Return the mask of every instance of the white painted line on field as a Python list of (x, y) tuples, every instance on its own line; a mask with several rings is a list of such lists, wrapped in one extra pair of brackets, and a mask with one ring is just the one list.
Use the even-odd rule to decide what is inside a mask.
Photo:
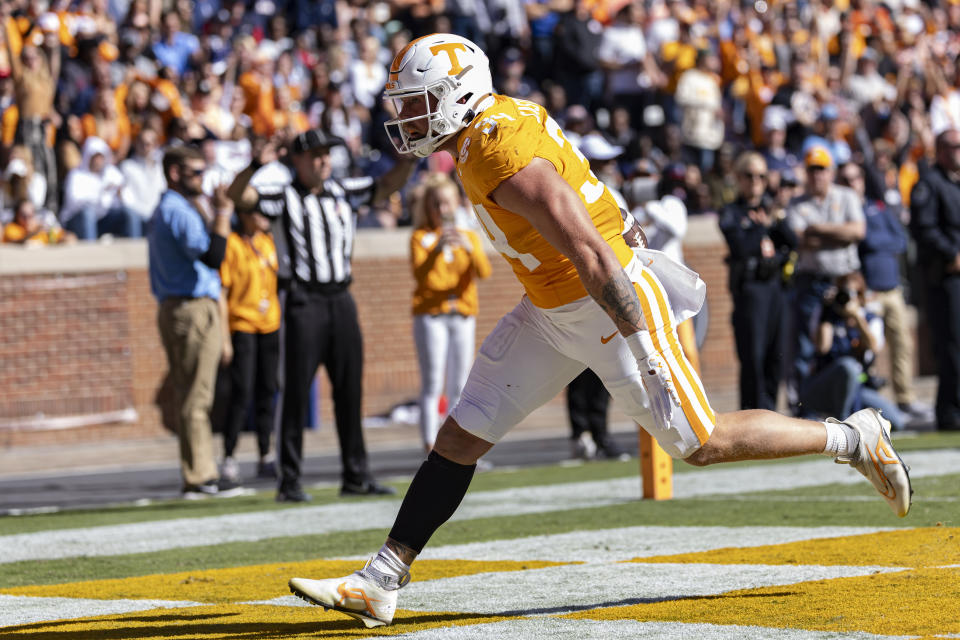
[(449, 611), (509, 615), (549, 614), (677, 599), (683, 597), (720, 594), (729, 591), (803, 582), (909, 570), (904, 568), (864, 566), (669, 564), (618, 563), (562, 566), (516, 572), (484, 573), (438, 580), (412, 582), (402, 592), (397, 608), (421, 611)]
[[(257, 512), (85, 528), (58, 530), (0, 536), (0, 564), (28, 560), (91, 556), (118, 555), (233, 542), (366, 529), (390, 529), (401, 500), (394, 498), (341, 503), (276, 511)], [(468, 493), (453, 520), (538, 513), (619, 504), (636, 500), (640, 494), (640, 478), (630, 477), (610, 480), (560, 484)], [(806, 487), (833, 483), (846, 484), (867, 482), (856, 471), (825, 458), (794, 463), (725, 469), (719, 467), (674, 475), (674, 494), (678, 498)], [(913, 477), (954, 473), (960, 466), (960, 451), (944, 450), (919, 454), (914, 463)]]
[(700, 640), (741, 640), (748, 638), (770, 640), (893, 640), (899, 640), (915, 636), (892, 636), (853, 632), (833, 632), (796, 629), (777, 629), (768, 627), (678, 623), (670, 622), (643, 622), (628, 620), (615, 620), (560, 619), (551, 617), (538, 617), (530, 619), (512, 620), (478, 625), (437, 628), (394, 636), (398, 639), (409, 640), (508, 640), (528, 640), (532, 638), (549, 638), (553, 640), (661, 640), (665, 638), (696, 638)]
[(106, 600), (53, 597), (36, 597), (0, 595), (0, 627), (79, 618), (144, 611), (161, 608), (173, 608), (203, 606), (202, 603), (187, 601), (149, 600)]
[[(536, 536), (515, 539), (431, 547), (425, 549), (420, 559), (456, 559), (486, 561), (505, 560), (536, 560), (562, 562), (613, 562), (645, 557), (699, 552), (728, 547), (750, 547), (787, 543), (805, 540), (869, 534), (889, 529), (872, 527), (638, 527), (621, 528)], [(365, 560), (367, 556), (356, 556)]]

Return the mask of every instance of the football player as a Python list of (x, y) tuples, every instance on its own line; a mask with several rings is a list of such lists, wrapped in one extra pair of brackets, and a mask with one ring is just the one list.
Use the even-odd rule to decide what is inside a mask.
[(718, 415), (711, 407), (700, 380), (684, 356), (674, 331), (677, 321), (695, 312), (703, 300), (703, 282), (659, 252), (628, 247), (622, 235), (623, 219), (611, 192), (591, 173), (588, 162), (541, 105), (494, 93), (487, 56), (472, 42), (456, 35), (437, 33), (414, 40), (394, 57), (385, 94), (398, 116), (386, 124), (399, 152), (425, 157), (436, 151), (448, 151), (485, 233), (525, 287), (526, 295), (483, 342), (458, 403), (442, 426), (433, 449), (413, 479), (385, 544), (363, 569), (345, 577), (317, 580), (293, 577), (290, 591), (307, 601), (351, 615), (370, 627), (391, 623), (399, 589), (410, 581), (409, 567), (436, 529), (454, 514), (468, 488), (478, 459), (530, 412), (553, 397), (587, 366), (596, 371), (622, 410), (640, 422), (669, 454), (695, 465), (822, 453), (854, 467), (870, 480), (899, 517), (908, 514), (912, 495), (907, 469), (891, 445), (888, 422), (873, 408), (860, 411), (842, 421), (809, 422), (758, 409)]

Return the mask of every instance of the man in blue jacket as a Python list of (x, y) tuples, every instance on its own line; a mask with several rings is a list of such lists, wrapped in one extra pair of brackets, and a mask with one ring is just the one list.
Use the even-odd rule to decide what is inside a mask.
[(180, 451), (184, 498), (191, 499), (217, 494), (221, 488), (212, 445), (212, 431), (209, 417), (222, 345), (218, 301), (221, 288), (219, 268), (225, 253), (233, 206), (223, 187), (215, 193), (212, 203), (216, 215), (211, 233), (197, 206), (198, 200), (202, 195), (202, 176), (206, 168), (205, 156), (197, 149), (181, 146), (168, 150), (163, 159), (163, 168), (168, 187), (152, 217), (148, 238), (150, 287), (159, 304), (158, 325), (169, 366), (174, 405), (178, 411)]

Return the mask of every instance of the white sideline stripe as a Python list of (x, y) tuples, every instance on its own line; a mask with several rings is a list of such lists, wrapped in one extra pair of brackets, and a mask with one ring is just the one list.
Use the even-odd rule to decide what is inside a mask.
[(36, 597), (0, 595), (0, 627), (79, 618), (144, 611), (160, 608), (173, 608), (202, 606), (202, 603), (187, 601), (149, 600), (107, 600), (54, 597)]
[[(276, 511), (257, 512), (198, 518), (189, 518), (97, 527), (57, 530), (0, 536), (0, 564), (27, 560), (118, 555), (245, 541), (366, 529), (390, 528), (401, 500), (394, 498), (341, 503)], [(640, 497), (640, 478), (629, 477), (611, 480), (560, 484), (468, 493), (453, 520), (528, 514), (601, 506), (634, 501)], [(674, 495), (679, 498), (796, 488), (834, 483), (849, 484), (867, 482), (859, 473), (845, 465), (838, 465), (825, 458), (792, 463), (728, 469), (714, 468), (674, 475)], [(914, 461), (913, 477), (954, 473), (960, 466), (960, 449), (921, 453)]]
[[(697, 596), (716, 595), (735, 590), (794, 584), (803, 582), (907, 571), (904, 567), (792, 565), (645, 564), (615, 563), (562, 566), (516, 572), (493, 572), (411, 583), (401, 591), (397, 608), (416, 611), (451, 611), (493, 615), (549, 615)], [(281, 606), (310, 606), (292, 595), (257, 603)]]
[(842, 632), (812, 631), (800, 629), (780, 629), (756, 626), (697, 624), (666, 622), (642, 622), (630, 620), (607, 620), (561, 619), (550, 617), (538, 617), (530, 619), (502, 621), (493, 623), (431, 629), (394, 636), (398, 639), (409, 640), (489, 640), (493, 638), (500, 640), (528, 640), (532, 638), (549, 638), (553, 640), (609, 640), (613, 639), (636, 640), (661, 640), (665, 638), (696, 638), (700, 640), (742, 640), (746, 638), (762, 638), (766, 640), (811, 640), (814, 636), (818, 640), (900, 640), (916, 636), (897, 636), (879, 635), (857, 632)]
[[(816, 539), (869, 534), (890, 529), (870, 527), (655, 527), (638, 526), (594, 531), (577, 531), (561, 534), (532, 536), (524, 538), (432, 547), (425, 548), (419, 559), (455, 559), (484, 561), (507, 560), (536, 560), (562, 562), (606, 563), (637, 558), (699, 552), (728, 547), (750, 547), (779, 544)], [(365, 560), (368, 556), (356, 556), (357, 560)]]

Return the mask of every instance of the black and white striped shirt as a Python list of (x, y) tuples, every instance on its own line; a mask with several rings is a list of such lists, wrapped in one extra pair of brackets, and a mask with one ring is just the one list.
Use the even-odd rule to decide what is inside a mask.
[(258, 209), (272, 220), (274, 240), (279, 260), (278, 277), (282, 280), (294, 280), (307, 285), (348, 285), (351, 280), (351, 260), (356, 230), (356, 209), (372, 201), (376, 186), (373, 178), (367, 177), (325, 180), (321, 193), (313, 194), (300, 184), (291, 168), (279, 162), (273, 162), (262, 167), (253, 176), (250, 183), (259, 194)]

